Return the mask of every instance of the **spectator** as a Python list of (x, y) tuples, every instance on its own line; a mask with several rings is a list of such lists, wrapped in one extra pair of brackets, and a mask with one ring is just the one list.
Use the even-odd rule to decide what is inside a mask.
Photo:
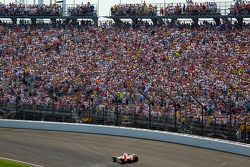
[(57, 5), (58, 4), (42, 5), (29, 5), (19, 4), (9, 3), (8, 5), (0, 4), (0, 15), (5, 16), (62, 16), (62, 10), (61, 6)]
[(93, 16), (95, 14), (95, 10), (93, 9), (95, 9), (94, 5), (91, 5), (89, 1), (87, 4), (84, 4), (78, 5), (75, 7), (69, 7), (68, 10), (70, 16)]
[[(117, 102), (124, 107), (126, 113), (134, 111), (127, 106), (133, 106), (137, 114), (145, 117), (149, 117), (149, 100), (151, 105), (152, 115), (157, 117), (163, 115), (174, 117), (175, 109), (178, 110), (178, 118), (185, 126), (189, 117), (194, 121), (198, 121), (202, 118), (199, 101), (206, 109), (203, 116), (205, 120), (215, 118), (223, 125), (229, 124), (230, 116), (240, 125), (249, 115), (249, 54), (250, 32), (249, 28), (235, 29), (224, 32), (224, 28), (211, 26), (208, 31), (203, 26), (192, 29), (163, 26), (155, 27), (141, 25), (137, 27), (123, 26), (94, 27), (90, 26), (86, 28), (72, 25), (66, 25), (55, 27), (51, 25), (15, 25), (1, 24), (0, 29), (0, 90), (1, 94), (0, 99), (1, 103), (10, 104), (16, 103), (33, 105), (48, 106), (53, 105), (58, 110), (74, 110), (84, 106), (95, 111), (101, 110), (105, 106), (110, 112), (115, 111)], [(232, 105), (228, 106), (228, 101), (234, 101)]]
[(230, 9), (230, 14), (233, 15), (249, 15), (250, 13), (250, 2), (248, 1), (241, 1), (237, 0), (233, 6), (232, 4), (232, 7)]
[(164, 9), (165, 8), (161, 8), (161, 15), (171, 16), (172, 15), (186, 15), (190, 16), (199, 15), (217, 15), (218, 13), (217, 8), (217, 4), (214, 2), (197, 3), (193, 3), (192, 1), (185, 4), (178, 4), (174, 5), (173, 3), (166, 5), (168, 6)]
[(150, 4), (148, 6), (145, 2), (142, 4), (127, 4), (123, 5), (123, 4), (116, 5), (112, 7), (111, 8), (111, 15), (114, 16), (156, 16), (157, 14), (157, 7)]

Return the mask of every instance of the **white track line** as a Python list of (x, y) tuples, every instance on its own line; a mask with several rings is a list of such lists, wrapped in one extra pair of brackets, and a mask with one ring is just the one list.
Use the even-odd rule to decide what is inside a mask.
[(0, 159), (7, 160), (15, 162), (18, 162), (23, 164), (30, 165), (36, 167), (45, 167), (43, 166), (42, 166), (30, 163), (22, 161), (12, 159), (1, 157), (0, 158)]

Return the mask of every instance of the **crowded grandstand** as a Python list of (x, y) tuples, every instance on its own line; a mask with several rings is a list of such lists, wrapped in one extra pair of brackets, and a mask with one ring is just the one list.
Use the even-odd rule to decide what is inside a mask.
[(15, 3), (3, 4), (0, 1), (0, 16), (62, 16), (67, 14), (67, 12), (69, 16), (91, 16), (95, 14), (95, 6), (89, 2), (87, 4), (71, 5), (67, 8), (67, 11), (63, 11), (62, 5), (58, 4), (48, 4), (50, 5), (42, 4), (34, 4), (32, 5), (19, 3)]
[(90, 16), (94, 14), (95, 10), (95, 9), (94, 5), (90, 4), (90, 2), (86, 3), (88, 4), (83, 4), (83, 3), (80, 5), (75, 6), (77, 7), (69, 7), (68, 10), (70, 16), (86, 16), (86, 15)]
[[(83, 20), (76, 23), (59, 22), (52, 24), (43, 23), (34, 25), (26, 24), (15, 24), (0, 22), (0, 105), (30, 106), (33, 111), (40, 110), (53, 110), (57, 112), (66, 111), (77, 114), (80, 118), (85, 113), (90, 113), (84, 122), (91, 122), (95, 115), (102, 113), (104, 109), (112, 115), (118, 112), (126, 122), (133, 113), (142, 118), (158, 120), (164, 118), (175, 119), (175, 124), (180, 124), (184, 129), (194, 122), (202, 122), (206, 128), (215, 124), (224, 128), (229, 128), (237, 133), (246, 130), (250, 123), (250, 103), (249, 99), (250, 93), (249, 77), (250, 73), (249, 63), (250, 57), (250, 31), (248, 23), (238, 26), (237, 21), (233, 23), (225, 21), (218, 25), (204, 21), (197, 27), (190, 26), (191, 24), (178, 22), (161, 25), (153, 25), (142, 21), (135, 24), (124, 22), (115, 23), (107, 21), (97, 26)], [(217, 3), (211, 2), (197, 4), (189, 2), (184, 6), (180, 5), (174, 6), (170, 4), (164, 9), (160, 9), (160, 15), (218, 15)], [(29, 6), (25, 11), (22, 5), (18, 6), (14, 4), (5, 5), (0, 4), (0, 15), (16, 16), (23, 15), (61, 15), (61, 8), (57, 5)], [(111, 15), (118, 16), (157, 16), (157, 6), (145, 3), (135, 4), (116, 5), (111, 8)], [(94, 5), (88, 4), (70, 8), (68, 10), (71, 16), (78, 15), (87, 15), (94, 12)], [(229, 14), (249, 14), (249, 2), (236, 2)]]
[(0, 4), (0, 15), (5, 16), (58, 16), (62, 15), (62, 10), (61, 6), (57, 4), (43, 5), (29, 5), (21, 4), (9, 3), (8, 5), (2, 4)]

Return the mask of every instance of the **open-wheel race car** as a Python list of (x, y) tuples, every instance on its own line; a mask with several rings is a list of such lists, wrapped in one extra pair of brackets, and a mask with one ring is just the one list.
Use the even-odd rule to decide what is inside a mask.
[(129, 163), (138, 162), (138, 156), (136, 154), (132, 154), (124, 153), (120, 156), (113, 156), (112, 158), (113, 162), (116, 162), (122, 164)]

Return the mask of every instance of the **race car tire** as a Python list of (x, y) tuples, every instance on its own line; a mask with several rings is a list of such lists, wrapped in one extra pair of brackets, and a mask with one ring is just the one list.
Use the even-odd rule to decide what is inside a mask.
[(136, 155), (134, 158), (134, 162), (138, 162), (138, 157)]
[(121, 159), (120, 162), (120, 164), (124, 164), (125, 163), (124, 159)]
[(116, 157), (112, 157), (113, 162), (116, 162)]

